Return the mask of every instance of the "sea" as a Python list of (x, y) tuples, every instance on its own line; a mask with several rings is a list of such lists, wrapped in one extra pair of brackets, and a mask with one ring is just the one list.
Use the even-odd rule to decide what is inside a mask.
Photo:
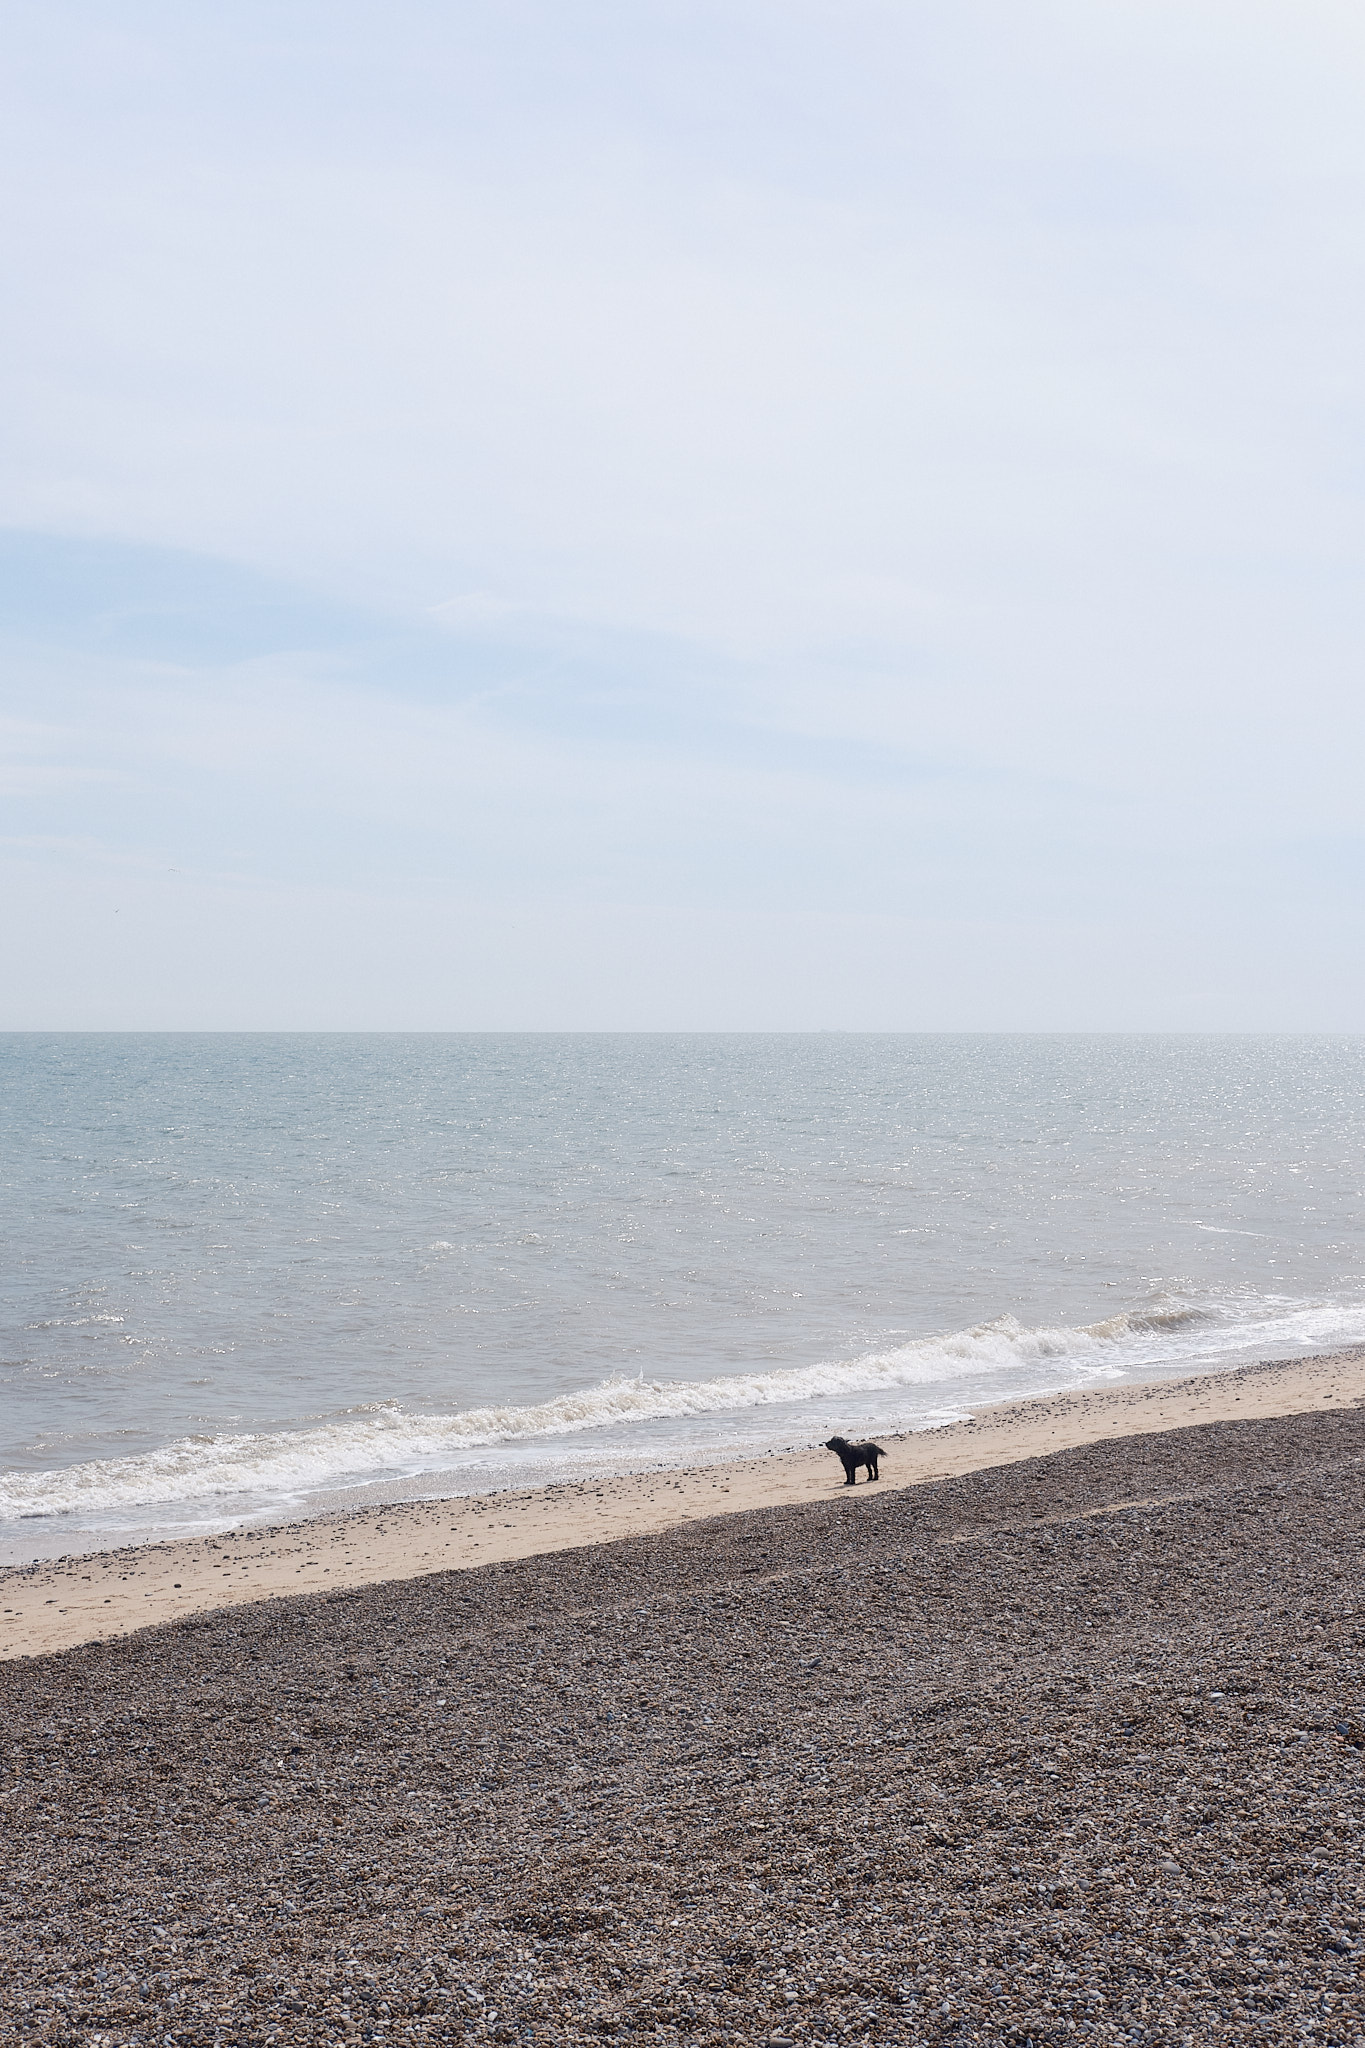
[(1205, 1372), (1365, 1343), (1365, 1038), (1319, 1036), (375, 1034), (14, 1034), (0, 1036), (0, 1560), (11, 1562), (303, 1516), (336, 1505), (430, 1493), (464, 1495), (612, 1473), (761, 1457), (826, 1438), (926, 1429), (1008, 1398)]

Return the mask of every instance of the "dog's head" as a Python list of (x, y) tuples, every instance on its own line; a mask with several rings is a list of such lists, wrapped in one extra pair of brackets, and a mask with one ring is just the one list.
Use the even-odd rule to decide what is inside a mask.
[(842, 1452), (848, 1448), (847, 1440), (841, 1436), (835, 1436), (825, 1442), (823, 1447), (837, 1453)]

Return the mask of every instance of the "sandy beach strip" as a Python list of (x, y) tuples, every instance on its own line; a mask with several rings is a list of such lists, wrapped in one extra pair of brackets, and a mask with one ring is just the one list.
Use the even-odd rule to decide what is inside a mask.
[[(1361, 2041), (1365, 1822), (1365, 1414), (1351, 1390), (1358, 1363), (1336, 1389), (1323, 1363), (1309, 1407), (1275, 1414), (1274, 1374), (1220, 1383), (1219, 1414), (1183, 1427), (1128, 1431), (940, 1479), (735, 1512), (579, 1548), (209, 1611), (101, 1642), (0, 1665), (0, 1942), (6, 1961), (0, 2042), (242, 2048), (369, 2042), (767, 2044), (1175, 2044)], [(1070, 1404), (1052, 1404), (1059, 1432), (1078, 1426)]]
[[(566, 1550), (758, 1508), (852, 1499), (833, 1455), (813, 1449), (719, 1466), (583, 1481), (532, 1490), (448, 1499), (385, 1502), (282, 1526), (76, 1556), (0, 1572), (0, 1659), (27, 1656), (121, 1635), (173, 1618), (318, 1589), (337, 1590)], [(1365, 1351), (1352, 1351), (1183, 1379), (1131, 1384), (994, 1406), (947, 1427), (890, 1438), (879, 1489), (891, 1491), (1105, 1439), (1152, 1434), (1205, 1421), (1318, 1411), (1365, 1401)]]

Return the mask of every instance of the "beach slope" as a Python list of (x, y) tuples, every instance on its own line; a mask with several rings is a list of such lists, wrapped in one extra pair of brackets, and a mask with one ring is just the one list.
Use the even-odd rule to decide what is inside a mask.
[(1365, 1534), (1365, 1411), (1347, 1406), (1116, 1436), (912, 1486), (735, 1513), (594, 1546), (230, 1608), (0, 1668), (5, 1755), (0, 1897), (9, 1984), (0, 2039), (318, 2043), (345, 2040), (790, 2043), (869, 2037), (911, 2042), (1356, 2040), (1365, 2022), (1361, 1996), (1365, 1613), (1357, 1609)]

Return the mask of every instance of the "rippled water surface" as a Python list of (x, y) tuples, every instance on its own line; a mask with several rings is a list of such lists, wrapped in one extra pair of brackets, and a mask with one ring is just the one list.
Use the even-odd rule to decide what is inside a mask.
[(1340, 1038), (829, 1036), (1, 1036), (0, 1540), (33, 1549), (36, 1517), (78, 1542), (304, 1507), (326, 1489), (444, 1470), (459, 1490), (577, 1471), (762, 1451), (844, 1429), (913, 1427), (1010, 1394), (1365, 1342), (1365, 1259), (1360, 1245), (1364, 1040)]

